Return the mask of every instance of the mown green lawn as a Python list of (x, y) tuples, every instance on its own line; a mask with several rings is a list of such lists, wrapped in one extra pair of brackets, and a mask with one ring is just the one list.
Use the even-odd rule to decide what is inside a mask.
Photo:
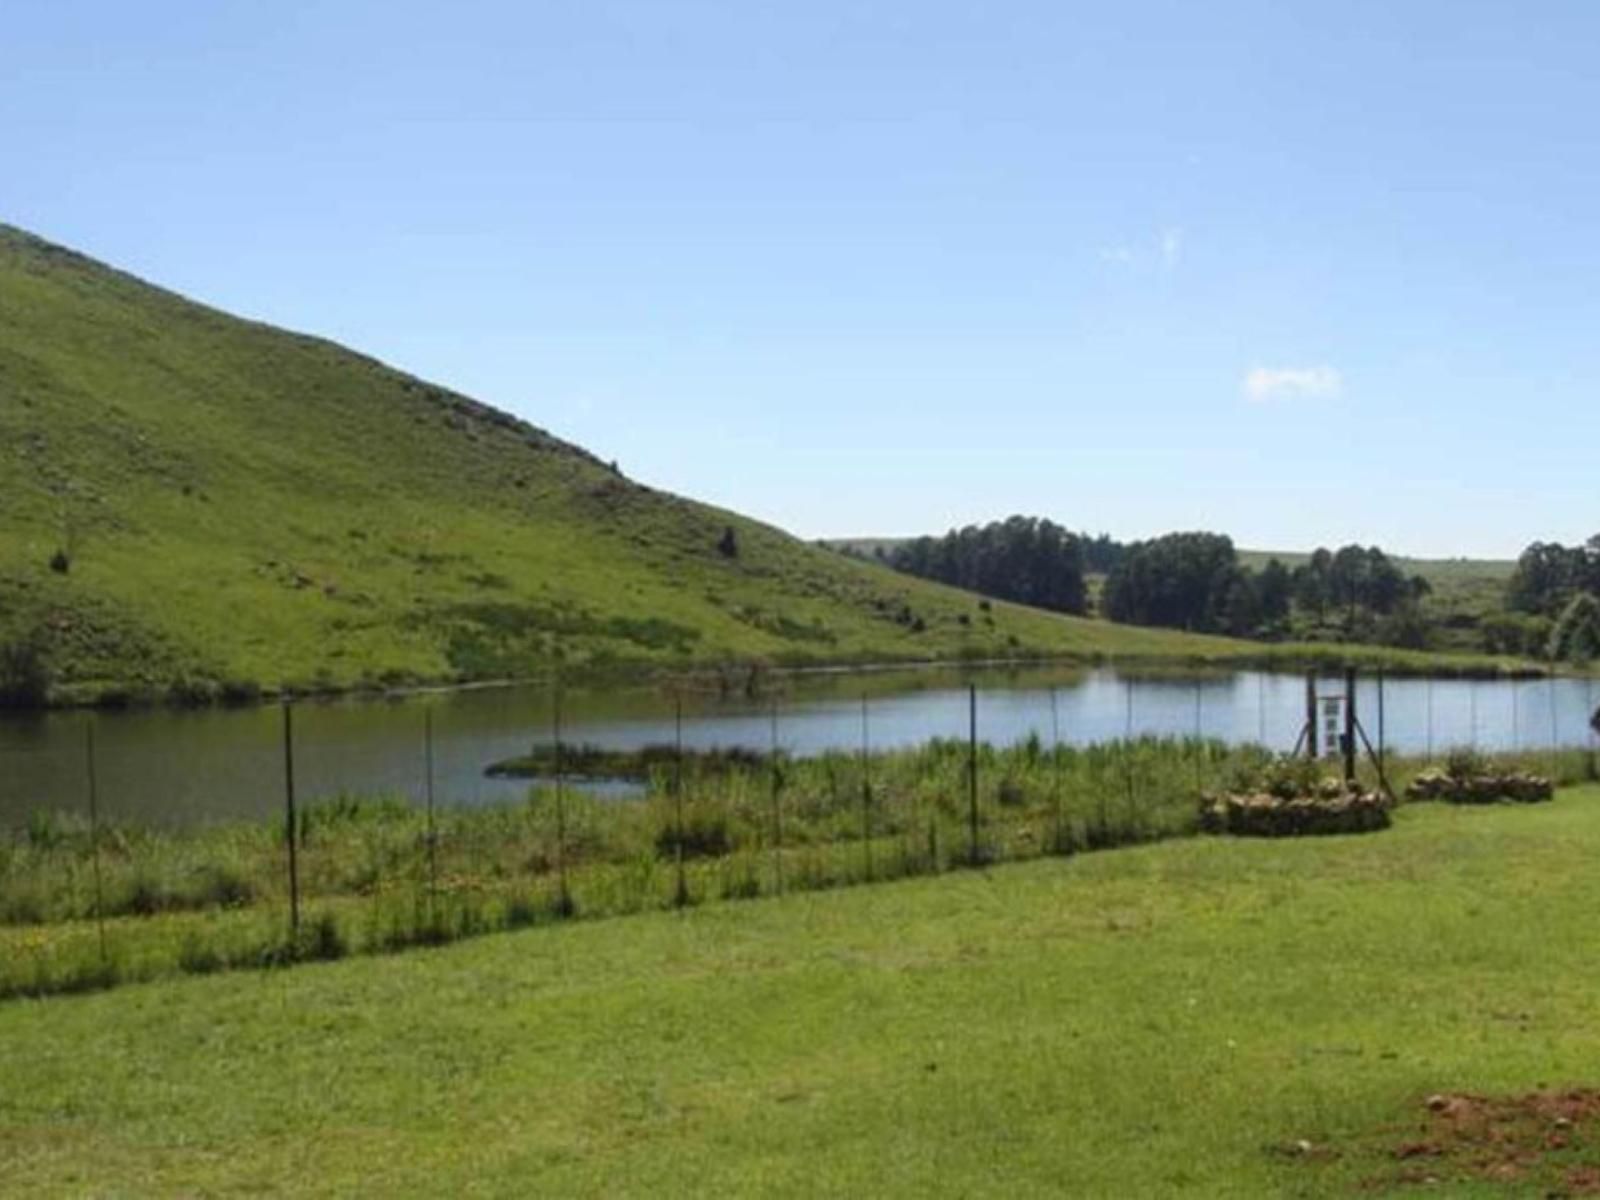
[[(290, 1190), (325, 1194), (1022, 1194), (1091, 1196), (1372, 1194), (1400, 1177), (1392, 1152), (1434, 1091), (1510, 1091), (1600, 1081), (1600, 791), (1589, 786), (1535, 809), (1411, 807), (1382, 835), (1272, 843), (1203, 839), (931, 879), (531, 930), (408, 955), (127, 987), (102, 995), (0, 1006), (0, 1192), (136, 1195)], [(1544, 1194), (1542, 1182), (1467, 1185), (1439, 1165), (1443, 1186), (1416, 1185), (1419, 1194)], [(1600, 1160), (1576, 1129), (1561, 1164)], [(1303, 1139), (1312, 1154), (1282, 1152)]]

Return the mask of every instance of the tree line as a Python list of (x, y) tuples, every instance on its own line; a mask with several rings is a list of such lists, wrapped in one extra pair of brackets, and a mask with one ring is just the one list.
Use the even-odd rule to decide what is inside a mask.
[(1377, 545), (1320, 548), (1292, 567), (1274, 557), (1255, 569), (1242, 561), (1229, 536), (1207, 531), (1179, 532), (1132, 543), (1070, 530), (1043, 518), (1014, 516), (984, 525), (973, 525), (875, 550), (876, 556), (898, 570), (1002, 599), (1071, 614), (1098, 613), (1119, 622), (1270, 640), (1360, 641), (1422, 649), (1441, 644), (1530, 657), (1584, 661), (1600, 659), (1600, 534), (1577, 546), (1536, 541), (1523, 552), (1503, 597), (1425, 604), (1434, 591), (1425, 576), (1409, 574)]
[(1191, 532), (1171, 534), (1127, 546), (1121, 562), (1106, 578), (1100, 610), (1113, 621), (1274, 640), (1295, 636), (1385, 641), (1397, 644), (1421, 644), (1424, 638), (1416, 607), (1431, 588), (1421, 576), (1408, 577), (1380, 548), (1349, 545), (1333, 550), (1318, 548), (1306, 562), (1291, 569), (1274, 556), (1257, 571), (1241, 563), (1230, 537), (1218, 533)]
[(1580, 545), (1568, 546), (1553, 542), (1533, 542), (1521, 554), (1507, 589), (1507, 610), (1485, 621), (1485, 638), (1491, 650), (1571, 661), (1589, 661), (1600, 658), (1600, 533)]
[(1110, 538), (1093, 539), (1071, 532), (1044, 518), (1013, 516), (1003, 521), (951, 530), (940, 538), (925, 536), (876, 551), (878, 557), (897, 570), (998, 598), (1054, 611), (1082, 615), (1087, 609), (1086, 576), (1092, 556), (1104, 562)]
[(1320, 549), (1293, 571), (1275, 557), (1257, 571), (1241, 563), (1230, 537), (1212, 532), (1183, 532), (1131, 543), (1071, 531), (1047, 519), (1015, 515), (1001, 521), (952, 529), (941, 537), (922, 537), (874, 551), (879, 558), (898, 570), (998, 598), (1070, 614), (1089, 611), (1090, 576), (1104, 576), (1098, 611), (1115, 621), (1252, 637), (1281, 638), (1293, 635), (1297, 615), (1320, 625), (1337, 613), (1351, 631), (1371, 635), (1373, 618), (1396, 618), (1428, 592), (1426, 580), (1406, 577), (1378, 547), (1347, 546), (1335, 551)]

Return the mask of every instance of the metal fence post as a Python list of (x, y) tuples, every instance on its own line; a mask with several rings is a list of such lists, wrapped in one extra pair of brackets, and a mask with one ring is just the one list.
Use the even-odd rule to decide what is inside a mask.
[(1550, 729), (1551, 739), (1550, 743), (1551, 761), (1550, 777), (1553, 785), (1558, 781), (1559, 767), (1558, 759), (1559, 751), (1559, 718), (1557, 706), (1557, 681), (1553, 666), (1549, 677), (1548, 692), (1550, 716)]
[(1595, 677), (1589, 676), (1586, 685), (1589, 755), (1588, 753), (1588, 776), (1591, 781), (1600, 778), (1600, 762), (1597, 762), (1597, 741), (1600, 741), (1600, 710), (1595, 703)]
[(781, 801), (782, 777), (779, 756), (778, 717), (778, 700), (774, 698), (771, 705), (770, 719), (771, 725), (771, 749), (770, 753), (771, 795), (773, 830), (773, 860), (776, 891), (781, 894), (783, 890), (783, 880), (782, 843), (783, 839)]
[(429, 910), (430, 922), (437, 923), (436, 912), (438, 883), (437, 842), (435, 807), (435, 770), (432, 708), (424, 708), (426, 830), (429, 880)]
[(1122, 751), (1127, 801), (1128, 828), (1130, 836), (1136, 824), (1137, 808), (1133, 756), (1132, 752), (1134, 691), (1134, 682), (1131, 676), (1126, 680), (1126, 709), (1125, 732), (1122, 744)]
[(85, 748), (87, 775), (87, 792), (89, 805), (93, 879), (95, 892), (95, 916), (97, 927), (100, 959), (103, 969), (109, 962), (106, 931), (103, 883), (100, 850), (100, 827), (99, 823), (94, 718), (92, 714), (85, 720)]
[(1194, 688), (1195, 742), (1196, 795), (1204, 793), (1204, 765), (1205, 749), (1203, 735), (1203, 720), (1202, 716), (1203, 694), (1200, 680), (1196, 679)]
[(553, 698), (554, 773), (555, 779), (557, 830), (557, 858), (558, 882), (557, 915), (563, 917), (571, 915), (574, 908), (569, 889), (566, 858), (563, 741), (562, 724), (562, 693), (559, 680), (556, 681)]
[(1050, 692), (1051, 727), (1052, 731), (1052, 796), (1054, 853), (1062, 853), (1066, 850), (1062, 814), (1062, 759), (1059, 724), (1059, 713), (1057, 689), (1052, 685)]
[(1258, 671), (1256, 676), (1257, 680), (1258, 722), (1258, 744), (1265, 747), (1266, 743), (1266, 725), (1264, 695), (1264, 673)]
[(969, 744), (968, 767), (969, 819), (969, 857), (972, 865), (978, 865), (980, 858), (977, 774), (977, 752), (976, 689), (975, 684), (969, 684)]
[(861, 701), (861, 710), (862, 830), (864, 853), (865, 879), (870, 882), (873, 878), (872, 833), (871, 810), (872, 796), (870, 770), (868, 719), (868, 698), (863, 694)]
[(689, 903), (685, 859), (685, 834), (683, 796), (682, 692), (675, 695), (675, 748), (673, 789), (675, 798), (676, 844), (676, 888), (674, 902), (677, 907), (683, 908)]
[(300, 924), (298, 846), (299, 839), (296, 806), (292, 699), (286, 696), (282, 702), (285, 797), (285, 828), (288, 853), (288, 870), (290, 890), (290, 923), (294, 950), (298, 951)]
[(1426, 716), (1426, 757), (1431, 762), (1434, 755), (1434, 716), (1433, 693), (1433, 680), (1431, 676), (1426, 679), (1425, 692)]
[(1356, 783), (1356, 743), (1358, 722), (1357, 705), (1357, 673), (1354, 667), (1345, 667), (1345, 693), (1344, 730), (1340, 745), (1343, 761), (1343, 777), (1347, 790)]
[(1377, 711), (1378, 715), (1377, 726), (1377, 754), (1380, 772), (1382, 771), (1386, 753), (1386, 739), (1385, 672), (1381, 665), (1377, 670)]

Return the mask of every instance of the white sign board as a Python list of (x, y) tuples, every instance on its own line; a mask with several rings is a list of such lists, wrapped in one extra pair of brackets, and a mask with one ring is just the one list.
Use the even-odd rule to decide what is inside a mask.
[(1340, 751), (1340, 738), (1343, 730), (1344, 700), (1343, 695), (1320, 696), (1322, 728), (1322, 745), (1324, 755), (1330, 757), (1337, 756)]

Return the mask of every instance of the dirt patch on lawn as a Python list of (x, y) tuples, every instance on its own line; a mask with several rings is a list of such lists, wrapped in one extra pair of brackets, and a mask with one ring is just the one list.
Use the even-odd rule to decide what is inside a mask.
[(1535, 1091), (1516, 1097), (1492, 1097), (1463, 1093), (1437, 1093), (1424, 1100), (1416, 1124), (1388, 1148), (1393, 1167), (1365, 1181), (1369, 1190), (1380, 1191), (1392, 1187), (1451, 1183), (1472, 1180), (1504, 1184), (1522, 1194), (1556, 1197), (1600, 1196), (1600, 1088)]

